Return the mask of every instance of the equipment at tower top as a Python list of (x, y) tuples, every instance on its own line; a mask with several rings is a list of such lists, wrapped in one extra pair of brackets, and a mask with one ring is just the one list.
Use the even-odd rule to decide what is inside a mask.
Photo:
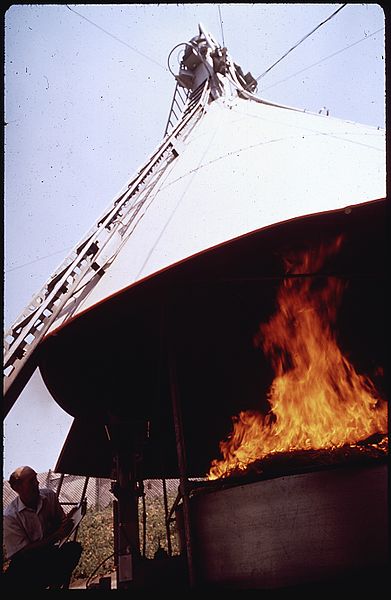
[(214, 39), (210, 33), (207, 33), (202, 24), (199, 24), (199, 34), (185, 44), (185, 49), (180, 64), (179, 72), (175, 77), (179, 85), (184, 88), (193, 91), (199, 87), (204, 81), (210, 78), (212, 90), (212, 96), (216, 97), (224, 94), (228, 82), (239, 90), (252, 93), (256, 91), (257, 83), (251, 73), (244, 74), (240, 66), (234, 63), (227, 51), (227, 47), (221, 47)]

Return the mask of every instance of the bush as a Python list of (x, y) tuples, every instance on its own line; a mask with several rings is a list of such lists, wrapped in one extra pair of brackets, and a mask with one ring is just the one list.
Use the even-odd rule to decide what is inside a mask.
[[(114, 551), (113, 508), (112, 504), (101, 510), (89, 508), (78, 529), (77, 540), (84, 546), (80, 561), (73, 573), (72, 581), (90, 577), (97, 568), (93, 579), (110, 574), (115, 568), (113, 555)], [(154, 557), (156, 551), (162, 548), (168, 552), (168, 548), (163, 503), (160, 497), (146, 499), (145, 557), (150, 559)], [(180, 553), (174, 524), (170, 524), (171, 535), (171, 548), (173, 556)], [(142, 512), (140, 509), (140, 521), (139, 525), (140, 549), (143, 554), (143, 533)], [(173, 498), (169, 498), (169, 506), (172, 506)]]
[[(150, 559), (154, 558), (155, 553), (160, 547), (168, 552), (167, 536), (165, 522), (165, 517), (162, 499), (158, 497), (151, 498), (146, 501), (146, 522), (145, 557)], [(172, 555), (179, 554), (179, 547), (176, 532), (175, 523), (171, 523), (170, 526), (171, 537), (170, 535), (171, 545)], [(140, 544), (141, 552), (143, 552), (143, 527), (140, 513)], [(168, 497), (169, 507), (173, 504), (173, 499)]]
[[(88, 509), (86, 514), (80, 525), (77, 536), (77, 540), (82, 544), (83, 550), (80, 561), (73, 573), (73, 580), (86, 578), (90, 576), (97, 567), (102, 563), (96, 572), (96, 576), (102, 576), (114, 571), (114, 559), (113, 555), (114, 549), (113, 516), (112, 504), (107, 507), (102, 510)], [(106, 558), (108, 560), (103, 562)]]

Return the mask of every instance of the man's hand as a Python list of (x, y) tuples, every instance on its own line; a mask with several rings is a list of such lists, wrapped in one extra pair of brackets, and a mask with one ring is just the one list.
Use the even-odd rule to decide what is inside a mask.
[(70, 516), (68, 515), (64, 516), (58, 529), (56, 533), (57, 535), (57, 539), (61, 539), (65, 537), (71, 533), (73, 526), (73, 522)]

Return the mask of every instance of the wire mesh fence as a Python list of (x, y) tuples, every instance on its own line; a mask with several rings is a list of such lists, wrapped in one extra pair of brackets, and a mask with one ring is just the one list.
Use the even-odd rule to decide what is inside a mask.
[[(78, 503), (83, 498), (83, 490), (87, 501), (87, 507), (91, 509), (100, 510), (107, 508), (114, 501), (114, 496), (111, 490), (111, 480), (109, 479), (79, 476), (75, 475), (64, 475), (56, 473), (52, 471), (48, 471), (37, 475), (40, 486), (52, 489), (58, 493), (59, 499), (65, 508)], [(159, 498), (163, 499), (164, 493), (162, 480), (144, 480), (144, 491), (146, 502)], [(6, 508), (17, 495), (11, 488), (8, 481), (3, 481), (3, 508)], [(175, 479), (166, 480), (166, 487), (168, 496), (175, 499), (178, 491), (179, 481)]]

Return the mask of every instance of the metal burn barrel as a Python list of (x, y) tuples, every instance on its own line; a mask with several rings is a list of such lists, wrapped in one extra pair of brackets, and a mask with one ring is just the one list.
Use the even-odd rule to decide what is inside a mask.
[[(198, 585), (235, 589), (284, 589), (297, 586), (309, 586), (335, 581), (354, 581), (355, 576), (371, 572), (382, 573), (387, 564), (387, 467), (384, 460), (328, 465), (318, 469), (275, 476), (266, 474), (262, 480), (228, 479), (200, 483), (190, 495), (190, 510), (194, 566)], [(180, 535), (184, 544), (183, 512), (179, 506), (177, 517)]]

